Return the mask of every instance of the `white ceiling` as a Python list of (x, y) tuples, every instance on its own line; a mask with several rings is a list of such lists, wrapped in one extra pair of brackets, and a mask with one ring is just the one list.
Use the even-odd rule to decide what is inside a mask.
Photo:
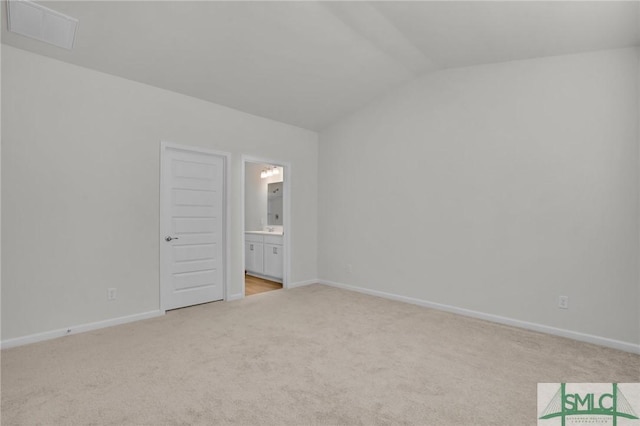
[(424, 73), (446, 68), (640, 45), (640, 1), (465, 2), (435, 1), (345, 2), (143, 1), (45, 1), (45, 6), (79, 19), (75, 49), (68, 51), (6, 31), (6, 18), (2, 23), (2, 43), (82, 66), (174, 91), (312, 130), (319, 130), (391, 89)]

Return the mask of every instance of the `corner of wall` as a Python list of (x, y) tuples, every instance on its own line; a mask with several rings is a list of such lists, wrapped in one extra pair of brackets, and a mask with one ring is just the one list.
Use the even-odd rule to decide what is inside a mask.
[[(638, 164), (636, 169), (637, 173), (637, 211), (640, 212), (640, 45), (636, 47), (636, 56), (637, 60), (636, 65), (636, 71), (638, 75), (636, 91), (637, 91), (637, 98), (636, 105), (638, 118), (636, 127), (637, 135), (637, 154)], [(638, 316), (637, 320), (638, 324), (638, 341), (640, 344), (640, 214), (638, 220), (638, 267), (637, 283), (638, 285), (637, 293), (638, 311), (637, 309)], [(638, 3), (638, 22), (640, 25), (640, 3)]]

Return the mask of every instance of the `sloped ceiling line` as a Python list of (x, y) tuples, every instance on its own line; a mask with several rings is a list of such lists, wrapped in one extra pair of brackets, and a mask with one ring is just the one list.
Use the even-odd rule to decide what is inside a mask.
[(307, 129), (319, 131), (393, 89), (419, 76), (434, 70), (634, 46), (640, 43), (640, 3), (636, 1), (355, 1), (328, 2), (306, 1), (62, 1), (48, 0), (43, 2), (48, 7), (80, 20), (75, 48), (69, 51), (6, 31), (6, 19), (2, 19), (2, 43), (69, 63), (169, 90)]

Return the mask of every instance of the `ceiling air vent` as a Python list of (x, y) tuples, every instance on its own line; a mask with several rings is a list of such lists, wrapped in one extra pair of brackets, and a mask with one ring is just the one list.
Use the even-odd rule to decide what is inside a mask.
[(8, 22), (8, 29), (13, 32), (64, 48), (69, 49), (73, 48), (78, 20), (27, 0), (10, 0), (7, 2)]

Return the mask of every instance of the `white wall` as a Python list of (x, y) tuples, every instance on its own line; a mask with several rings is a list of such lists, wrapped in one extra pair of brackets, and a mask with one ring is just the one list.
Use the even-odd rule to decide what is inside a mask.
[[(319, 271), (321, 279), (636, 344), (640, 343), (639, 312), (639, 215), (638, 60), (636, 50), (626, 49), (447, 70), (424, 76), (331, 127), (320, 134), (319, 201)], [(570, 310), (557, 309), (558, 295), (570, 296)]]
[[(315, 133), (188, 97), (57, 61), (2, 45), (2, 340), (154, 310), (159, 308), (159, 145), (162, 140), (231, 152), (231, 294), (240, 294), (242, 287), (243, 267), (241, 263), (243, 242), (241, 208), (241, 154), (277, 159), (292, 164), (292, 283), (317, 278), (317, 137)], [(117, 287), (118, 301), (107, 302), (107, 287)]]
[(268, 223), (268, 183), (283, 182), (284, 172), (283, 167), (277, 167), (279, 174), (270, 176), (266, 178), (260, 178), (261, 171), (271, 166), (267, 164), (247, 162), (245, 165), (245, 231), (264, 230)]

